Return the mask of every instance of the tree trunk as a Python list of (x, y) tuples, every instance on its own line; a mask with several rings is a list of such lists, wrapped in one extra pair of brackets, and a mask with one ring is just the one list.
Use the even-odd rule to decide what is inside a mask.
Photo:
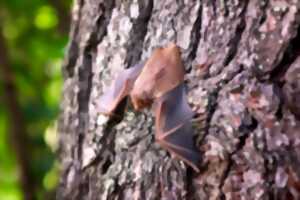
[[(153, 200), (194, 199), (198, 200), (213, 199), (300, 199), (300, 138), (299, 134), (300, 128), (300, 75), (300, 36), (298, 32), (300, 20), (299, 10), (300, 4), (298, 0), (222, 0), (218, 1), (206, 0), (166, 0), (162, 1), (156, 0), (76, 0), (74, 4), (68, 53), (63, 67), (65, 80), (63, 89), (62, 110), (59, 129), (60, 135), (60, 148), (59, 152), (62, 169), (60, 185), (57, 194), (57, 199), (132, 199)], [(97, 112), (98, 101), (105, 88), (112, 83), (113, 78), (120, 69), (129, 67), (148, 58), (155, 48), (166, 45), (170, 42), (175, 42), (182, 50), (182, 58), (186, 68), (186, 80), (190, 104), (204, 120), (196, 124), (197, 142), (202, 159), (200, 166), (200, 174), (195, 172), (180, 161), (171, 157), (168, 153), (155, 143), (153, 118), (149, 109), (138, 113), (129, 108), (121, 109), (122, 119), (107, 119)]]

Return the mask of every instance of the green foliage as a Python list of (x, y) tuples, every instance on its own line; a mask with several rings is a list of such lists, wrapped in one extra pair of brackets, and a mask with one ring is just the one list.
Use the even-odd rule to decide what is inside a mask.
[[(70, 12), (71, 0), (0, 0), (0, 26), (7, 45), (7, 50), (9, 54), (10, 66), (15, 76), (15, 84), (17, 88), (18, 98), (26, 124), (27, 132), (29, 133), (31, 150), (30, 157), (31, 168), (37, 182), (37, 196), (44, 200), (43, 195), (50, 192), (55, 189), (58, 181), (58, 165), (54, 154), (56, 147), (57, 138), (55, 124), (59, 111), (59, 102), (61, 94), (62, 79), (61, 70), (62, 61), (68, 37), (68, 33), (60, 28), (62, 17)], [(10, 144), (8, 134), (9, 134), (7, 112), (4, 105), (0, 103), (0, 200), (22, 200), (22, 193), (19, 187), (19, 177), (18, 168), (13, 149)], [(4, 92), (0, 85), (0, 95)], [(67, 24), (70, 22), (65, 22), (61, 24)], [(18, 122), (13, 122), (16, 126)]]
[(44, 30), (54, 28), (58, 23), (58, 17), (57, 17), (55, 9), (54, 10), (51, 6), (47, 6), (47, 5), (39, 8), (35, 18), (34, 22), (37, 28)]
[(18, 178), (15, 159), (11, 154), (11, 149), (8, 143), (7, 136), (6, 137), (7, 123), (7, 119), (5, 118), (3, 109), (0, 108), (0, 164), (0, 199), (18, 200), (21, 199), (21, 192), (17, 185), (18, 183)]

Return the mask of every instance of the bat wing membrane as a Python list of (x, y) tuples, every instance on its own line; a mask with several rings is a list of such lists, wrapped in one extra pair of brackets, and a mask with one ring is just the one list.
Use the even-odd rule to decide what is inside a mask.
[(193, 119), (192, 118), (194, 114), (188, 103), (184, 86), (184, 84), (180, 84), (172, 90), (171, 90), (158, 99), (159, 105), (159, 110), (156, 117), (159, 120), (158, 127), (162, 132), (167, 132), (175, 127), (179, 126), (180, 125), (184, 122), (188, 120)]
[(178, 157), (184, 161), (190, 166), (197, 171), (199, 171), (197, 166), (200, 161), (200, 154), (196, 147), (194, 143), (193, 135), (193, 131), (192, 127), (191, 120), (194, 114), (187, 102), (186, 95), (183, 83), (161, 97), (159, 100), (158, 106), (156, 108), (156, 137), (158, 142), (165, 148), (174, 155)]
[(143, 63), (140, 63), (128, 69), (123, 69), (125, 70), (121, 71), (114, 81), (112, 86), (110, 86), (108, 90), (104, 92), (104, 94), (100, 97), (99, 102), (99, 112), (105, 114), (111, 115), (121, 101), (127, 96), (128, 96), (132, 88), (135, 81), (141, 72), (141, 71), (143, 67)]

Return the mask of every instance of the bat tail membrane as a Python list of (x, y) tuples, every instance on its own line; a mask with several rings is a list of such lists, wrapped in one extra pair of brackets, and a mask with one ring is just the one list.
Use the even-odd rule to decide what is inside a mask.
[(111, 115), (112, 115), (114, 111), (120, 102), (127, 96), (128, 96), (132, 88), (135, 81), (141, 72), (142, 69), (144, 65), (144, 63), (139, 63), (130, 68), (122, 70), (113, 82), (113, 85), (110, 86), (107, 91), (105, 91), (101, 97), (100, 96), (98, 108), (100, 113)]
[(186, 93), (184, 89), (184, 85), (182, 84), (175, 88), (164, 95), (159, 101), (159, 106), (157, 107), (156, 120), (156, 132), (159, 143), (168, 150), (176, 156), (183, 160), (190, 166), (197, 171), (199, 171), (198, 165), (200, 162), (200, 153), (196, 147), (194, 142), (194, 138), (192, 124), (191, 120), (194, 114), (188, 103)]

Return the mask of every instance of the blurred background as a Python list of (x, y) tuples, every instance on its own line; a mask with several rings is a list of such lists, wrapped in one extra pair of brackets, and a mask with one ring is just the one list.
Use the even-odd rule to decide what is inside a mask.
[(59, 103), (61, 95), (62, 79), (61, 66), (68, 38), (72, 0), (0, 0), (0, 200), (55, 199), (55, 189), (58, 183), (58, 164), (55, 154), (57, 147), (56, 121), (59, 113)]

